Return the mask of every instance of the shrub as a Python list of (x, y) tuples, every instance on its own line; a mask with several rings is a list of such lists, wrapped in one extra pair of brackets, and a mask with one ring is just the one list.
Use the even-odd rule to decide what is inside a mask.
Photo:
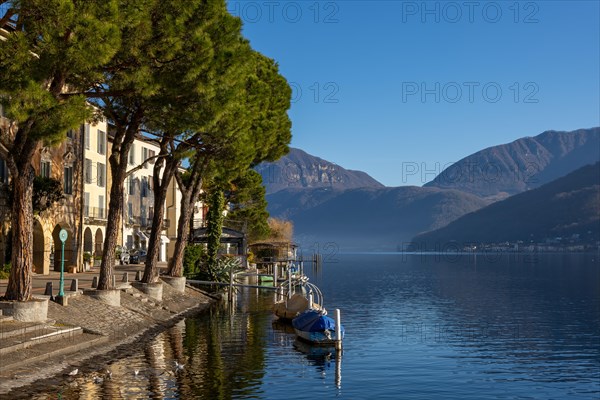
[(0, 266), (0, 279), (8, 279), (10, 274), (11, 264), (10, 262)]
[(188, 245), (185, 249), (183, 261), (184, 272), (184, 276), (191, 278), (196, 277), (196, 276), (200, 270), (200, 267), (206, 256), (206, 252), (203, 246), (199, 245)]

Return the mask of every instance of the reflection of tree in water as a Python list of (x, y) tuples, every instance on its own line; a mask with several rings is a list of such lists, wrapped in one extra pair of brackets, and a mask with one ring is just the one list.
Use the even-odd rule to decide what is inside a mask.
[(265, 360), (264, 347), (265, 330), (267, 325), (263, 320), (269, 316), (249, 312), (237, 313), (222, 306), (215, 306), (199, 317), (185, 320), (185, 336), (173, 338), (172, 343), (174, 358), (186, 364), (184, 377), (180, 382), (180, 392), (183, 398), (203, 398), (226, 399), (234, 396), (255, 394), (264, 375)]

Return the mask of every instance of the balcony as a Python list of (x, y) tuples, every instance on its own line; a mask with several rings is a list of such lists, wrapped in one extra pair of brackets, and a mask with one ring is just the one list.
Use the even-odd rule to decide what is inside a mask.
[(94, 207), (84, 206), (84, 217), (88, 218), (92, 220), (97, 220), (106, 221), (107, 217), (107, 213), (105, 208)]
[[(127, 220), (127, 225), (131, 226), (135, 226), (143, 228), (151, 228), (152, 224), (152, 218), (145, 217), (143, 216), (130, 216)], [(163, 219), (162, 229), (166, 229), (170, 227), (170, 220), (168, 219)]]

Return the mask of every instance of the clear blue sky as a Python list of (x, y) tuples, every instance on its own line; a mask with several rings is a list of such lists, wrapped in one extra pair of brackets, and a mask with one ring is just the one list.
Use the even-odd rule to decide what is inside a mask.
[(481, 149), (550, 130), (572, 130), (600, 125), (600, 9), (598, 1), (553, 1), (519, 2), (510, 1), (434, 2), (383, 1), (228, 1), (228, 9), (244, 21), (244, 33), (255, 49), (276, 60), (282, 73), (294, 87), (294, 101), (290, 114), (293, 124), (293, 146), (348, 168), (362, 170), (388, 186), (419, 185), (433, 178), (433, 173), (408, 175), (407, 170), (415, 166), (432, 171)]

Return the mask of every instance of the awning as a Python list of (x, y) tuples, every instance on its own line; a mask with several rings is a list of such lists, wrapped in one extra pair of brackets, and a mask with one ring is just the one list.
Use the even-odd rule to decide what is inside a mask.
[(170, 239), (165, 235), (161, 235), (161, 242), (164, 243), (170, 243)]
[(144, 241), (148, 241), (148, 237), (142, 232), (138, 230), (134, 233), (140, 238), (140, 240)]

